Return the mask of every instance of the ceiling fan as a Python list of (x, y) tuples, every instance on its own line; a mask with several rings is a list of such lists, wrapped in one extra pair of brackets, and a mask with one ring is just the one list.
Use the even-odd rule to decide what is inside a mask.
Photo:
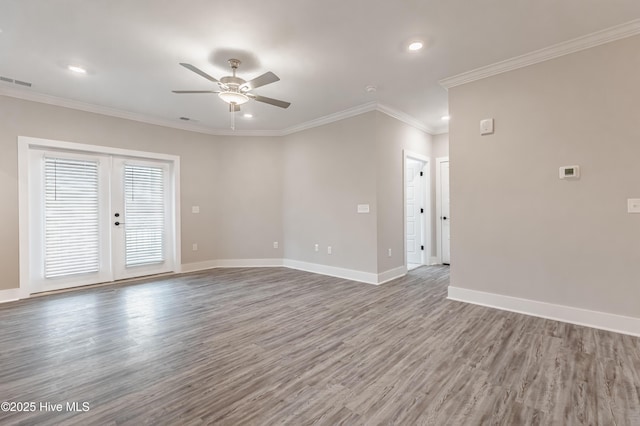
[(220, 90), (216, 91), (206, 90), (176, 90), (172, 93), (183, 94), (190, 94), (213, 93), (217, 94), (221, 99), (229, 104), (229, 110), (231, 113), (240, 111), (240, 105), (244, 104), (250, 99), (287, 109), (291, 103), (250, 93), (253, 89), (276, 82), (280, 80), (273, 72), (267, 72), (249, 81), (236, 76), (236, 71), (242, 61), (236, 59), (229, 59), (228, 62), (232, 70), (232, 75), (223, 77), (218, 80), (203, 71), (192, 65), (187, 63), (179, 63), (184, 67), (203, 77), (212, 82), (217, 84)]

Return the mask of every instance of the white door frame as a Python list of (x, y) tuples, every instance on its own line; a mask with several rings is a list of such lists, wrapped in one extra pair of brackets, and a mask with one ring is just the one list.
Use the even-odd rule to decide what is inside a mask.
[(423, 255), (423, 265), (429, 265), (431, 257), (431, 181), (430, 173), (431, 169), (431, 158), (408, 150), (403, 150), (402, 173), (403, 214), (403, 241), (404, 267), (408, 268), (407, 257), (407, 222), (406, 217), (407, 213), (406, 208), (407, 201), (406, 186), (406, 160), (408, 158), (424, 162), (426, 171), (425, 174), (425, 181), (423, 189), (423, 194), (425, 203), (422, 227), (422, 237), (425, 248)]
[(436, 226), (437, 250), (437, 260), (438, 264), (442, 264), (442, 220), (440, 219), (442, 215), (442, 206), (441, 195), (442, 197), (441, 179), (440, 175), (441, 171), (441, 165), (445, 162), (449, 163), (449, 157), (437, 157), (435, 162), (436, 168), (436, 214), (437, 222)]
[(173, 221), (172, 228), (173, 246), (170, 254), (173, 259), (175, 272), (181, 272), (181, 246), (180, 223), (180, 157), (175, 155), (163, 154), (86, 144), (29, 137), (18, 136), (18, 174), (19, 196), (19, 256), (20, 272), (19, 295), (20, 299), (29, 297), (31, 293), (31, 268), (30, 261), (31, 241), (29, 221), (30, 204), (29, 195), (29, 185), (30, 167), (29, 154), (32, 149), (56, 150), (66, 152), (87, 153), (127, 157), (143, 159), (159, 160), (169, 163), (172, 170), (171, 186), (169, 190), (173, 195), (172, 199)]

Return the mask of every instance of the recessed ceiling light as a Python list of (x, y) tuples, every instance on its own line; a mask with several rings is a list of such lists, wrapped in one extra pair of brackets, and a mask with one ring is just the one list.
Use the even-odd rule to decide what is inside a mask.
[(377, 91), (377, 87), (374, 85), (367, 85), (365, 88), (366, 92), (372, 93)]
[(243, 116), (245, 117), (243, 118), (253, 118), (253, 115), (249, 113), (245, 113)]
[(70, 65), (69, 64), (68, 68), (70, 71), (81, 74), (86, 74), (86, 70), (85, 69), (78, 66)]
[(450, 116), (449, 115), (445, 115), (440, 118), (444, 121), (448, 121), (450, 120)]
[(423, 42), (419, 41), (414, 41), (409, 44), (408, 49), (411, 51), (417, 51), (423, 48)]

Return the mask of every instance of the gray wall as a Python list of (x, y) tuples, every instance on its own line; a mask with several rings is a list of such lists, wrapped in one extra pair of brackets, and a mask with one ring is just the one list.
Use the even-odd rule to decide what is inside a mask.
[[(636, 36), (450, 89), (451, 214), (453, 218), (451, 240), (451, 285), (458, 287), (636, 317), (640, 317), (640, 216), (626, 213), (627, 198), (640, 198), (640, 124), (640, 37)], [(582, 166), (582, 177), (576, 181), (558, 179), (558, 167), (575, 164)], [(495, 117), (495, 135), (479, 136), (479, 120)]]
[(433, 151), (432, 156), (433, 154), (434, 159), (440, 157), (449, 157), (449, 136), (448, 132), (443, 134), (438, 134), (433, 136)]
[[(407, 150), (427, 157), (431, 156), (431, 140), (432, 136), (392, 118), (380, 112), (376, 112), (377, 162), (377, 208), (378, 212), (377, 229), (378, 237), (377, 252), (378, 272), (383, 272), (404, 265), (404, 181), (403, 177), (404, 161), (403, 150)], [(388, 257), (388, 248), (392, 248), (392, 257)], [(435, 241), (435, 234), (432, 234), (432, 240)]]
[[(223, 259), (286, 258), (374, 273), (381, 272), (403, 264), (402, 191), (402, 148), (429, 155), (431, 139), (429, 135), (375, 111), (284, 137), (234, 137), (212, 136), (0, 96), (0, 194), (6, 202), (0, 204), (0, 219), (5, 226), (0, 227), (0, 270), (3, 274), (0, 290), (18, 287), (18, 214), (17, 137), (26, 136), (179, 155), (181, 159), (182, 264)], [(370, 204), (371, 214), (356, 214), (356, 204)], [(200, 214), (190, 213), (193, 205), (200, 206)], [(394, 257), (386, 257), (388, 247), (393, 249)], [(280, 249), (273, 249), (273, 241), (280, 241)], [(322, 249), (316, 253), (312, 248), (317, 242)], [(332, 245), (333, 255), (327, 255), (327, 245)], [(192, 243), (198, 243), (199, 251), (192, 251)]]
[[(431, 154), (431, 136), (377, 111), (372, 112), (287, 136), (285, 151), (284, 212), (285, 258), (346, 268), (371, 273), (380, 273), (404, 265), (403, 150), (408, 150), (427, 156)], [(367, 214), (357, 214), (357, 204), (369, 204), (371, 212)], [(327, 245), (332, 245), (333, 255), (327, 255)], [(313, 251), (315, 243), (320, 244), (320, 252)], [(388, 248), (392, 248), (392, 257), (388, 257)]]
[(449, 156), (449, 133), (435, 135), (433, 137), (432, 151), (433, 161), (433, 166), (431, 170), (431, 175), (432, 179), (431, 184), (431, 190), (433, 195), (432, 212), (433, 221), (432, 222), (432, 233), (433, 237), (432, 248), (432, 256), (437, 256), (437, 232), (436, 228), (439, 222), (439, 218), (436, 217), (436, 174), (435, 159)]
[[(0, 96), (0, 196), (6, 202), (0, 203), (0, 221), (4, 224), (0, 228), (0, 270), (2, 274), (0, 290), (19, 287), (18, 223), (17, 136), (26, 136), (179, 155), (181, 160), (182, 263), (188, 263), (218, 259), (282, 258), (283, 249), (273, 249), (273, 242), (282, 240), (282, 141), (278, 138), (261, 138), (219, 137), (173, 129), (59, 107)], [(200, 214), (191, 214), (191, 205), (200, 205)], [(199, 251), (192, 251), (192, 243), (198, 243)]]
[[(285, 257), (289, 259), (375, 273), (377, 269), (376, 260), (376, 166), (375, 111), (296, 133), (285, 137), (284, 186), (284, 215)], [(371, 214), (357, 214), (357, 204), (371, 204)], [(327, 246), (332, 246), (333, 254), (327, 255)], [(319, 244), (320, 252), (314, 252), (314, 244)]]

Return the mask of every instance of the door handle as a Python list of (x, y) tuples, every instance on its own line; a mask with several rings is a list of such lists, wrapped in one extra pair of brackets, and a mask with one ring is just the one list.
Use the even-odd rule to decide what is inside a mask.
[(113, 223), (115, 224), (113, 225), (120, 226), (118, 225), (123, 225), (126, 223), (117, 221)]
[(441, 218), (444, 220), (446, 220), (449, 219), (445, 216)]

